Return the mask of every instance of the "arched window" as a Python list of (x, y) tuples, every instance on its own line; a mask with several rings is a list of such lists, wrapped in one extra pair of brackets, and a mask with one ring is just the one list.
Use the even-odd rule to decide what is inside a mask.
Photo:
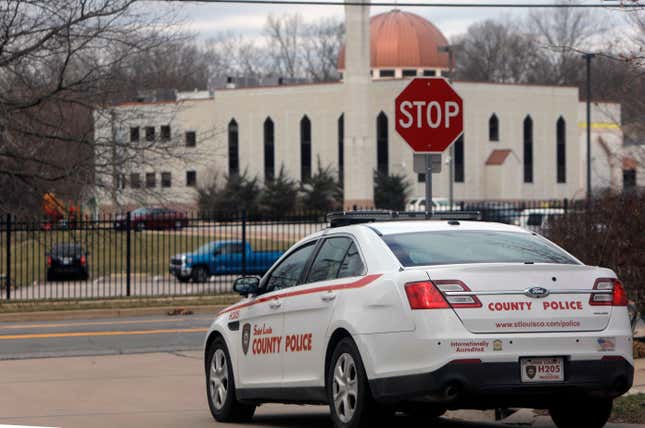
[(533, 122), (531, 117), (527, 116), (524, 121), (523, 126), (523, 161), (524, 183), (533, 183)]
[(344, 114), (341, 114), (338, 120), (338, 174), (339, 184), (342, 186), (344, 182)]
[(489, 122), (489, 141), (499, 141), (499, 120), (495, 113), (490, 117)]
[(239, 134), (238, 125), (235, 119), (232, 119), (228, 125), (228, 160), (229, 166), (228, 170), (229, 176), (239, 175)]
[(557, 120), (556, 131), (556, 135), (557, 179), (557, 183), (566, 183), (566, 123), (562, 116)]
[(454, 158), (454, 182), (463, 183), (465, 178), (465, 168), (464, 145), (464, 138), (462, 134), (454, 144), (453, 152)]
[(311, 178), (311, 120), (305, 115), (300, 122), (300, 141), (301, 163), (301, 181), (305, 181)]
[(389, 171), (388, 140), (388, 119), (384, 112), (381, 111), (377, 118), (376, 130), (377, 140), (377, 171), (382, 174), (388, 175)]
[(264, 161), (265, 181), (272, 181), (275, 175), (275, 166), (274, 127), (274, 123), (270, 117), (267, 117), (264, 123)]

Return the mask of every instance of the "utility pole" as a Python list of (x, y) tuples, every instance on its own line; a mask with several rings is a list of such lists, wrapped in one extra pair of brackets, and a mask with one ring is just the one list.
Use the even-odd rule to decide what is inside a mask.
[[(448, 161), (449, 169), (449, 206), (451, 211), (453, 210), (454, 188), (454, 144), (450, 146), (449, 153), (449, 163)], [(453, 75), (453, 45), (447, 45), (445, 46), (440, 46), (437, 48), (439, 52), (448, 53), (449, 57), (449, 75), (448, 80), (452, 85)]]
[(587, 201), (590, 202), (592, 195), (591, 170), (591, 61), (596, 55), (592, 53), (586, 53), (582, 55), (586, 62), (586, 145), (587, 155), (586, 159), (587, 175)]

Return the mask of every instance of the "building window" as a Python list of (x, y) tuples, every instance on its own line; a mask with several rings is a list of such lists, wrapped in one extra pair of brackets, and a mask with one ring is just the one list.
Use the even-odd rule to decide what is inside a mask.
[(417, 178), (418, 183), (425, 183), (426, 179), (426, 174), (424, 173), (418, 173)]
[(137, 189), (141, 187), (141, 177), (139, 173), (131, 173), (130, 176), (130, 187), (134, 189)]
[(395, 77), (395, 70), (391, 69), (385, 69), (379, 71), (379, 76), (382, 77)]
[(156, 186), (156, 175), (153, 171), (152, 173), (146, 173), (146, 187), (149, 188), (155, 188)]
[(417, 70), (415, 69), (406, 69), (402, 70), (402, 76), (405, 77), (416, 77), (417, 75)]
[(139, 127), (131, 127), (130, 130), (130, 141), (133, 142), (139, 142), (140, 138), (140, 131)]
[(636, 170), (634, 169), (627, 169), (623, 170), (623, 190), (626, 191), (634, 190), (636, 187), (637, 182), (636, 177)]
[(164, 125), (160, 127), (161, 140), (164, 141), (169, 141), (171, 138), (171, 127), (168, 125)]
[(228, 125), (228, 172), (229, 176), (234, 176), (239, 174), (239, 132), (238, 125), (235, 119), (232, 119)]
[(495, 113), (490, 117), (489, 122), (489, 141), (499, 141), (499, 120)]
[(464, 138), (462, 134), (454, 144), (454, 182), (464, 183), (465, 169), (464, 146)]
[(523, 155), (524, 153), (523, 161), (524, 183), (533, 183), (533, 122), (531, 117), (527, 116), (524, 121), (523, 126)]
[(377, 171), (381, 174), (388, 175), (389, 171), (388, 136), (388, 119), (384, 112), (381, 111), (377, 118), (376, 130), (377, 140)]
[(338, 120), (338, 176), (339, 182), (342, 186), (344, 182), (344, 114), (341, 114)]
[(155, 139), (155, 128), (151, 126), (147, 126), (149, 127), (145, 127), (145, 133), (146, 141), (151, 142), (153, 142)]
[(556, 128), (556, 137), (557, 175), (557, 183), (566, 183), (566, 123), (564, 119), (560, 117), (557, 122)]
[(437, 75), (436, 70), (431, 70), (425, 69), (427, 70), (423, 70), (423, 76), (428, 77), (432, 77)]
[(196, 147), (196, 132), (194, 131), (187, 131), (185, 134), (185, 143), (186, 147)]
[(197, 181), (196, 171), (192, 170), (186, 172), (186, 186), (189, 187), (196, 187)]
[(300, 122), (300, 138), (301, 160), (301, 181), (305, 181), (311, 178), (311, 120), (305, 115)]
[(162, 172), (161, 175), (161, 187), (164, 188), (170, 188), (172, 185), (172, 180), (171, 173), (169, 172)]
[(265, 177), (265, 181), (269, 181), (273, 180), (275, 173), (275, 149), (274, 144), (275, 140), (274, 129), (274, 123), (269, 116), (264, 123), (264, 161)]

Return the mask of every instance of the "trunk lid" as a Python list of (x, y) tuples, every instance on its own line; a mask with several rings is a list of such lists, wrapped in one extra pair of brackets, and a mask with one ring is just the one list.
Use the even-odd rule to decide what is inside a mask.
[(600, 331), (605, 329), (610, 319), (612, 306), (591, 306), (589, 302), (596, 279), (614, 276), (603, 269), (582, 265), (546, 264), (501, 264), (484, 264), (439, 266), (427, 269), (429, 277), (450, 300), (455, 300), (470, 293), (457, 291), (448, 280), (457, 280), (465, 284), (481, 303), (480, 307), (453, 307), (465, 327), (472, 333), (560, 332), (583, 331)]

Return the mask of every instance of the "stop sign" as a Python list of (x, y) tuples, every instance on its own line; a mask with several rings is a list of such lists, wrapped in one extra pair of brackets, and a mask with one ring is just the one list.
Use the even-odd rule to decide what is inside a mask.
[(426, 153), (440, 153), (444, 151), (463, 134), (463, 103), (461, 98), (445, 78), (414, 78), (395, 100), (395, 128), (399, 134), (415, 152)]

